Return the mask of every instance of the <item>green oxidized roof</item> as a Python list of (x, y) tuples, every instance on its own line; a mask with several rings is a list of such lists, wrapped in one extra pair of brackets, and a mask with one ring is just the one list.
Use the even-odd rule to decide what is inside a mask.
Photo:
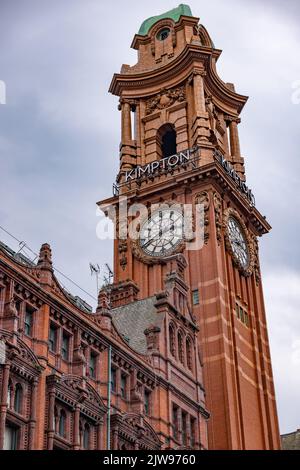
[(193, 15), (191, 9), (188, 5), (182, 4), (181, 3), (178, 7), (171, 10), (161, 15), (148, 18), (148, 19), (143, 22), (139, 30), (138, 34), (143, 36), (147, 35), (150, 29), (154, 24), (162, 19), (172, 19), (176, 22), (178, 22), (181, 16), (188, 16), (193, 17)]

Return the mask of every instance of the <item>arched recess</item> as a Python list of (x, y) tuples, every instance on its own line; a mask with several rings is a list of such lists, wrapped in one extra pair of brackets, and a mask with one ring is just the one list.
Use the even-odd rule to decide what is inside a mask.
[(158, 159), (166, 158), (173, 155), (177, 153), (177, 135), (175, 127), (173, 124), (168, 123), (163, 125), (158, 129), (157, 134), (157, 155)]

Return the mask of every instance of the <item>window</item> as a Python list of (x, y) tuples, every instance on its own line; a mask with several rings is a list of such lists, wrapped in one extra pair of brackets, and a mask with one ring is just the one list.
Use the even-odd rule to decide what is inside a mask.
[(249, 317), (248, 312), (241, 307), (237, 302), (236, 305), (236, 313), (237, 317), (245, 326), (249, 327), (250, 325), (250, 321)]
[(25, 313), (24, 330), (25, 335), (30, 336), (32, 336), (33, 316), (34, 311), (30, 306), (26, 305)]
[(179, 360), (183, 365), (184, 363), (184, 357), (183, 342), (183, 338), (181, 332), (179, 332), (178, 335), (178, 350)]
[(58, 433), (61, 437), (65, 437), (66, 435), (66, 415), (64, 410), (61, 410), (60, 413), (59, 420)]
[(4, 437), (4, 441), (3, 450), (17, 450), (18, 448), (18, 437), (19, 431), (18, 433), (18, 428), (8, 425), (6, 425), (5, 428)]
[(127, 376), (124, 374), (122, 374), (121, 377), (121, 397), (125, 399), (127, 395)]
[(86, 423), (84, 427), (83, 434), (83, 447), (86, 451), (87, 450), (89, 449), (90, 433), (90, 429), (88, 424)]
[(169, 327), (169, 336), (170, 352), (173, 357), (176, 357), (175, 337), (175, 333), (174, 328), (172, 324), (170, 324)]
[(192, 291), (192, 295), (193, 305), (199, 305), (199, 291), (200, 290), (196, 289)]
[(49, 348), (51, 352), (56, 352), (57, 344), (57, 329), (54, 325), (50, 325), (49, 336)]
[(95, 378), (96, 376), (96, 363), (97, 355), (95, 353), (91, 352), (90, 356), (89, 367), (89, 374), (91, 378)]
[(185, 447), (187, 444), (187, 415), (186, 413), (182, 413), (182, 443)]
[(145, 389), (144, 394), (144, 411), (145, 415), (150, 415), (150, 398), (151, 392), (149, 390)]
[(172, 412), (172, 417), (173, 435), (174, 439), (177, 440), (178, 436), (178, 407), (175, 405), (173, 405)]
[(17, 384), (15, 388), (14, 403), (14, 411), (19, 414), (21, 414), (22, 410), (22, 404), (23, 390), (21, 385), (19, 384)]
[(166, 158), (175, 155), (177, 152), (177, 138), (175, 129), (173, 125), (169, 124), (164, 124), (158, 131), (157, 137), (158, 147), (158, 153), (162, 158)]
[(167, 39), (170, 34), (170, 30), (169, 28), (165, 28), (161, 30), (160, 30), (157, 35), (157, 39), (160, 41), (165, 41), (163, 40)]
[(113, 369), (112, 367), (111, 372), (111, 391), (115, 393), (116, 391), (116, 369)]
[(64, 331), (62, 338), (62, 347), (61, 351), (62, 357), (65, 361), (68, 361), (69, 359), (69, 345), (70, 339), (69, 335), (67, 335)]
[(187, 337), (186, 344), (186, 349), (187, 363), (188, 369), (192, 371), (193, 369), (192, 352), (192, 344), (190, 339), (188, 338)]

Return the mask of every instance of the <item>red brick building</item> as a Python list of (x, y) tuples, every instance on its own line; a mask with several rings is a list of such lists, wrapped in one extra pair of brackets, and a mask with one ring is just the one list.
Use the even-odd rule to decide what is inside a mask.
[[(139, 52), (136, 66), (123, 65), (121, 72), (114, 77), (109, 91), (120, 97), (122, 137), (120, 148), (120, 168), (113, 197), (98, 204), (105, 210), (115, 209), (116, 237), (114, 245), (114, 283), (101, 290), (96, 311), (64, 290), (54, 275), (50, 245), (42, 245), (37, 265), (0, 244), (0, 379), (0, 448), (25, 449), (162, 449), (171, 448), (214, 449), (276, 449), (280, 447), (275, 397), (264, 307), (257, 238), (270, 231), (270, 226), (255, 207), (254, 197), (246, 184), (244, 161), (240, 149), (238, 134), (239, 116), (248, 98), (236, 93), (234, 85), (222, 82), (216, 71), (216, 63), (221, 53), (214, 45), (207, 31), (185, 4), (165, 14), (145, 20), (131, 46)], [(204, 246), (191, 250), (192, 239), (175, 235), (174, 227), (181, 218), (180, 210), (173, 210), (174, 203), (179, 208), (189, 204), (192, 209), (192, 220), (197, 224), (197, 204), (203, 204)], [(138, 238), (122, 237), (121, 197), (129, 203), (143, 204), (150, 213), (128, 215), (128, 223), (137, 220)], [(151, 212), (153, 203), (164, 207)], [(171, 220), (171, 230), (163, 224)]]

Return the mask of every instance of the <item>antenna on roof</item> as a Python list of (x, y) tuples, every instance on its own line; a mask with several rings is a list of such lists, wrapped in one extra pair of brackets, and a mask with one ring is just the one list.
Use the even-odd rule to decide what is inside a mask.
[(108, 272), (108, 284), (111, 284), (113, 282), (114, 274), (112, 270), (108, 264), (106, 263), (105, 265)]
[(90, 265), (91, 276), (96, 275), (96, 281), (97, 291), (97, 295), (98, 297), (99, 289), (99, 282), (100, 266), (98, 264), (94, 265), (91, 262)]

